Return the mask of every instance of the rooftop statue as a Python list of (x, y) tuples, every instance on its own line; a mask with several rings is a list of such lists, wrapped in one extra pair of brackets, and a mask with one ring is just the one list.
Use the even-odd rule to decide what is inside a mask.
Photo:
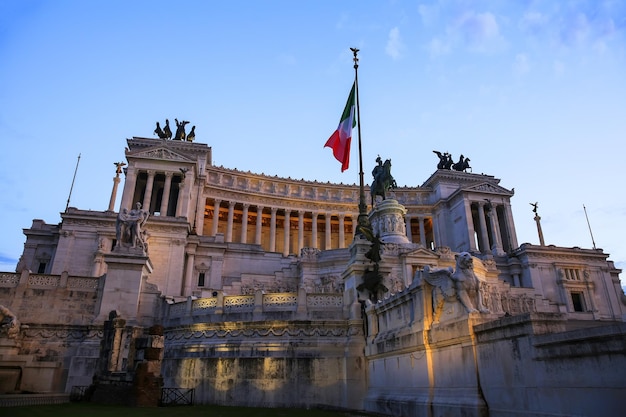
[(172, 135), (172, 134), (171, 130), (169, 126), (169, 121), (167, 118), (166, 120), (165, 126), (162, 130), (159, 123), (160, 122), (156, 122), (156, 127), (154, 131), (154, 132), (159, 138), (164, 139), (171, 139)]
[(453, 163), (453, 162), (452, 158), (450, 154), (446, 152), (442, 153), (438, 151), (432, 151), (437, 154), (440, 160), (437, 166), (437, 169), (450, 169)]
[(456, 171), (463, 172), (464, 172), (468, 169), (472, 169), (471, 168), (469, 164), (470, 159), (468, 158), (464, 158), (464, 156), (460, 154), (460, 158), (458, 162), (452, 165), (452, 169)]
[(183, 141), (186, 140), (185, 125), (189, 123), (189, 121), (184, 121), (184, 120), (180, 122), (176, 119), (175, 120), (177, 128), (174, 138), (174, 140), (179, 140)]
[(146, 222), (149, 216), (149, 211), (141, 209), (141, 203), (137, 202), (136, 204), (136, 208), (130, 211), (130, 212), (125, 208), (119, 213), (116, 222), (116, 247), (121, 246), (139, 247), (145, 251), (147, 248), (147, 235), (142, 229)]
[(192, 126), (190, 133), (187, 136), (187, 141), (192, 142), (195, 140), (195, 129), (196, 125)]
[(379, 155), (376, 160), (377, 164), (372, 171), (373, 179), (370, 189), (372, 207), (374, 204), (375, 196), (380, 195), (384, 201), (386, 198), (386, 191), (397, 188), (397, 184), (390, 171), (391, 169), (391, 160), (388, 159), (383, 163)]
[(437, 169), (451, 169), (456, 171), (463, 172), (471, 168), (469, 164), (470, 159), (465, 157), (461, 155), (458, 162), (454, 163), (451, 155), (447, 152), (442, 153), (438, 151), (432, 150), (439, 158), (439, 162), (437, 165)]

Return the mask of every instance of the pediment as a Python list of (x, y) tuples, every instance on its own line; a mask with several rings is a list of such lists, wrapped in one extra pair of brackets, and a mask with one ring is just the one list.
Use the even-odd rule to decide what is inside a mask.
[(418, 258), (424, 260), (430, 260), (429, 264), (430, 263), (437, 263), (441, 256), (431, 250), (427, 249), (423, 247), (420, 247), (407, 254), (407, 257), (414, 258)]
[(155, 148), (139, 151), (135, 153), (131, 152), (126, 155), (129, 157), (141, 159), (166, 160), (171, 161), (192, 162), (196, 162), (195, 161), (179, 153), (175, 152), (168, 148), (164, 147), (155, 147)]
[(486, 182), (473, 185), (463, 188), (463, 191), (468, 192), (486, 193), (491, 194), (504, 195), (508, 195), (512, 196), (514, 194), (512, 191), (498, 185)]

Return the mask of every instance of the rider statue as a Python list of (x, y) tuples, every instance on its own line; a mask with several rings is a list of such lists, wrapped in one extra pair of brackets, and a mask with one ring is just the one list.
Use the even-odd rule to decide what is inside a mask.
[(386, 198), (386, 191), (397, 188), (397, 184), (390, 171), (391, 169), (391, 160), (388, 159), (383, 163), (379, 155), (376, 160), (377, 164), (372, 171), (373, 179), (370, 189), (372, 207), (374, 204), (375, 195), (380, 195), (384, 201)]
[(383, 173), (384, 169), (381, 157), (379, 155), (376, 160), (377, 164), (372, 171), (373, 180), (379, 182), (380, 178)]

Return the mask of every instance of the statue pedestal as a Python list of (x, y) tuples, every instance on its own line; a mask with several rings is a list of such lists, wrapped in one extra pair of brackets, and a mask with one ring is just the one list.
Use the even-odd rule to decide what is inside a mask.
[(107, 266), (107, 273), (105, 277), (97, 311), (96, 323), (107, 320), (111, 311), (115, 310), (130, 323), (136, 323), (138, 318), (139, 303), (143, 280), (143, 276), (148, 276), (152, 271), (152, 265), (148, 257), (142, 249), (136, 248), (116, 247), (113, 252), (103, 255)]
[(396, 243), (401, 244), (410, 243), (406, 235), (406, 226), (404, 218), (407, 211), (405, 207), (398, 203), (398, 201), (391, 199), (386, 199), (375, 204), (372, 210), (369, 214), (369, 218), (374, 235), (378, 235), (384, 243)]

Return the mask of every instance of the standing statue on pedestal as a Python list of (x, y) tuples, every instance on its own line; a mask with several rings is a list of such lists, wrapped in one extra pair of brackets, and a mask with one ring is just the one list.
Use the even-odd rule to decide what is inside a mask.
[(386, 191), (397, 188), (397, 184), (390, 171), (391, 169), (391, 160), (388, 159), (383, 163), (379, 155), (376, 160), (377, 164), (372, 171), (373, 181), (370, 188), (371, 198), (371, 205), (374, 205), (375, 196), (380, 195), (384, 201), (386, 198)]
[(129, 246), (133, 248), (139, 247), (145, 251), (147, 247), (146, 238), (146, 234), (142, 233), (142, 229), (146, 222), (149, 216), (149, 212), (146, 210), (142, 210), (141, 203), (137, 202), (136, 204), (136, 208), (130, 211), (130, 212), (125, 208), (119, 213), (116, 222), (116, 246)]

